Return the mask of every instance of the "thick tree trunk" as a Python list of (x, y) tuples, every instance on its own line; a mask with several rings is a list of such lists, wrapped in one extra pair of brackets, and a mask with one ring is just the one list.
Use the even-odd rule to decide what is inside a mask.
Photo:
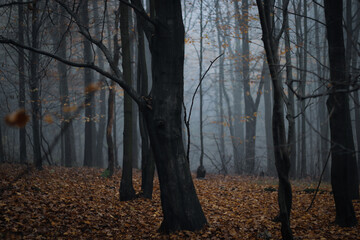
[[(40, 110), (39, 89), (39, 77), (38, 73), (39, 59), (39, 55), (34, 52), (30, 52), (30, 92), (32, 111), (32, 122), (33, 144), (33, 152), (34, 162), (37, 169), (42, 169), (42, 162), (40, 144), (40, 126), (39, 119), (41, 114)], [(40, 24), (39, 23), (37, 6), (36, 2), (33, 3), (32, 18), (32, 25), (31, 44), (33, 48), (37, 49), (39, 45), (38, 36)]]
[[(26, 99), (25, 90), (25, 61), (24, 63), (25, 55), (23, 47), (18, 49), (19, 53), (18, 58), (19, 80), (19, 108), (21, 109), (25, 109), (25, 103)], [(27, 162), (26, 138), (26, 128), (24, 127), (19, 129), (20, 157), (20, 163), (23, 164)], [(23, 5), (19, 3), (18, 10), (18, 15), (19, 19), (18, 20), (18, 39), (20, 44), (24, 44), (24, 16)]]
[[(120, 200), (125, 201), (130, 200), (135, 198), (135, 191), (133, 187), (132, 180), (132, 165), (133, 161), (132, 156), (132, 143), (133, 145), (132, 136), (132, 99), (126, 92), (124, 95), (124, 121), (123, 144), (123, 161), (122, 176), (120, 186)], [(130, 52), (129, 33), (129, 8), (124, 4), (120, 2), (120, 26), (122, 49), (122, 58), (123, 76), (126, 82), (130, 86), (132, 86), (131, 79), (132, 81), (131, 72)]]
[(165, 232), (170, 232), (178, 230), (197, 230), (202, 228), (207, 222), (196, 194), (182, 140), (182, 124), (181, 113), (183, 98), (184, 31), (180, 1), (159, 0), (154, 2), (154, 7), (157, 21), (156, 30), (152, 36), (150, 47), (152, 54), (153, 85), (151, 97), (151, 109), (147, 108), (143, 110), (147, 123), (151, 144), (153, 149), (160, 182), (161, 197), (164, 219), (159, 230)]
[[(94, 115), (95, 102), (94, 101), (94, 91), (89, 92), (85, 91), (85, 120), (86, 118), (85, 127), (85, 140), (84, 155), (84, 159), (83, 166), (90, 167), (94, 165), (95, 140), (95, 135), (94, 137), (95, 129), (95, 124), (93, 119)], [(80, 8), (80, 12), (83, 26), (87, 29), (89, 28), (88, 3), (88, 0), (82, 0)], [(84, 63), (90, 63), (93, 61), (91, 43), (84, 37), (83, 43), (84, 47)], [(84, 79), (85, 89), (93, 83), (93, 77), (92, 70), (88, 68), (84, 68)]]
[[(354, 145), (349, 106), (348, 93), (332, 93), (327, 100), (327, 104), (330, 117), (330, 127), (332, 144), (331, 149), (332, 164), (331, 169), (331, 182), (334, 196), (336, 211), (336, 216), (335, 223), (341, 226), (353, 226), (357, 224), (357, 221), (352, 203), (352, 199), (358, 196), (359, 187), (358, 182), (357, 165), (354, 153)], [(325, 2), (325, 14), (327, 33), (329, 48), (330, 72), (331, 82), (333, 91), (345, 90), (349, 90), (348, 75), (346, 72), (346, 66), (344, 40), (343, 36), (342, 17), (343, 1), (335, 0), (329, 0)]]

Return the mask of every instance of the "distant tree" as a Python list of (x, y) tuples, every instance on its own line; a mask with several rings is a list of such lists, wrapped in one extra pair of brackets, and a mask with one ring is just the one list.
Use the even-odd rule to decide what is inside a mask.
[[(84, 72), (85, 94), (85, 137), (84, 156), (84, 160), (83, 165), (89, 167), (94, 166), (95, 150), (95, 124), (93, 120), (94, 114), (95, 103), (94, 98), (94, 91), (90, 91), (86, 90), (93, 84), (93, 74), (91, 69), (85, 67)], [(88, 0), (83, 0), (80, 4), (80, 13), (81, 23), (85, 29), (89, 29), (89, 21)], [(84, 37), (83, 43), (84, 49), (83, 47), (84, 61), (85, 63), (89, 63), (93, 62), (93, 56), (91, 44), (89, 40)]]
[[(32, 121), (33, 150), (34, 162), (37, 169), (42, 169), (42, 164), (40, 136), (40, 128), (41, 108), (40, 93), (40, 89), (39, 78), (40, 80), (39, 71), (39, 67), (40, 61), (39, 54), (35, 52), (30, 52), (30, 80), (29, 78), (31, 104), (32, 108), (32, 113), (31, 115)], [(36, 49), (39, 48), (39, 39), (40, 25), (39, 6), (41, 4), (35, 1), (31, 5), (31, 39), (31, 47)]]
[[(19, 108), (21, 109), (25, 109), (26, 96), (25, 93), (25, 55), (24, 50), (23, 48), (19, 48), (18, 58), (19, 80)], [(20, 155), (20, 163), (24, 164), (27, 160), (26, 139), (26, 128), (24, 127), (19, 129)], [(23, 8), (22, 1), (19, 1), (18, 12), (18, 38), (20, 43), (24, 45), (24, 12)]]

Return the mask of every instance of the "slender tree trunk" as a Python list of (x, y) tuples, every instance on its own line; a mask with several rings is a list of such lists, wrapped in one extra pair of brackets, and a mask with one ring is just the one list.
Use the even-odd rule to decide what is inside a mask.
[[(238, 175), (243, 172), (244, 146), (246, 144), (243, 144), (245, 138), (244, 133), (244, 122), (243, 124), (244, 119), (242, 115), (242, 106), (241, 102), (243, 90), (241, 86), (242, 82), (241, 65), (242, 59), (241, 55), (240, 32), (240, 27), (235, 28), (235, 33), (237, 37), (235, 41), (236, 65), (235, 69), (236, 79), (234, 85), (233, 92), (234, 100), (235, 98), (234, 105), (234, 117), (235, 121), (234, 126), (234, 135), (237, 142), (236, 147), (238, 156), (234, 156), (234, 161), (235, 171)], [(241, 16), (240, 9), (238, 1), (234, 1), (235, 14), (236, 18), (235, 18), (237, 26), (241, 26)]]
[(293, 74), (291, 64), (292, 66), (291, 53), (290, 37), (289, 28), (289, 22), (288, 18), (285, 22), (286, 27), (285, 28), (285, 49), (286, 55), (286, 80), (288, 87), (288, 94), (287, 111), (287, 115), (286, 117), (289, 123), (288, 128), (288, 142), (290, 162), (290, 176), (294, 178), (296, 177), (296, 137), (295, 126), (294, 111), (295, 113), (294, 104), (294, 94), (291, 89), (293, 89)]
[[(326, 164), (328, 152), (328, 143), (327, 139), (328, 135), (328, 123), (326, 113), (326, 105), (325, 100), (326, 100), (325, 96), (319, 97), (318, 110), (318, 116), (320, 128), (320, 134), (319, 138), (320, 144), (320, 157), (323, 168)], [(321, 49), (320, 40), (320, 27), (318, 22), (315, 22), (315, 39), (316, 53), (316, 57), (320, 62), (321, 58), (321, 54), (320, 49)], [(330, 180), (329, 163), (324, 173), (324, 180)], [(323, 69), (320, 63), (318, 61), (317, 66), (317, 72), (319, 76), (323, 76)], [(318, 84), (318, 88), (320, 92), (325, 92), (326, 90), (322, 82), (319, 78)], [(317, 4), (314, 4), (314, 11), (315, 19), (320, 19), (319, 17), (318, 8)]]
[[(94, 91), (85, 91), (85, 120), (86, 118), (85, 127), (85, 139), (84, 156), (84, 160), (83, 165), (87, 167), (92, 167), (94, 164), (95, 139), (94, 132), (95, 124), (93, 120), (95, 103), (94, 100)], [(82, 0), (80, 8), (80, 12), (83, 26), (88, 29), (89, 27), (88, 4), (88, 0)], [(91, 44), (88, 40), (84, 38), (83, 42), (84, 50), (84, 62), (91, 63), (93, 60)], [(92, 70), (85, 68), (84, 71), (84, 77), (85, 89), (93, 83), (93, 77)]]
[[(351, 121), (349, 107), (348, 93), (337, 93), (333, 92), (328, 98), (327, 105), (330, 117), (330, 121), (331, 139), (332, 143), (331, 150), (332, 163), (331, 170), (331, 182), (334, 196), (336, 211), (336, 217), (335, 222), (341, 226), (353, 226), (357, 224), (357, 221), (352, 203), (352, 199), (358, 196), (359, 189), (358, 184), (357, 164), (354, 152), (354, 146)], [(345, 90), (349, 90), (348, 76), (346, 73), (346, 67), (345, 52), (342, 23), (343, 15), (342, 11), (343, 7), (343, 1), (335, 0), (328, 0), (324, 2), (327, 33), (329, 47), (330, 73), (331, 82), (333, 91)]]
[[(19, 108), (21, 109), (25, 109), (26, 96), (25, 93), (25, 65), (24, 60), (25, 56), (24, 49), (19, 47), (18, 51), (19, 53), (18, 58), (19, 80)], [(20, 163), (23, 164), (27, 162), (26, 138), (26, 128), (25, 127), (19, 129), (19, 133), (20, 153)], [(24, 44), (24, 17), (23, 5), (19, 3), (18, 10), (18, 18), (19, 16), (18, 23), (18, 39), (20, 44)], [(19, 1), (20, 3), (23, 1)]]
[(274, 148), (272, 132), (272, 113), (271, 109), (272, 105), (271, 98), (272, 93), (271, 86), (271, 80), (268, 66), (264, 77), (264, 93), (265, 115), (265, 132), (266, 136), (267, 156), (267, 174), (271, 176), (276, 176), (275, 158), (274, 153)]
[[(42, 169), (42, 165), (40, 136), (40, 126), (39, 119), (41, 114), (40, 109), (39, 86), (39, 77), (38, 73), (39, 59), (39, 55), (34, 52), (30, 52), (30, 94), (32, 110), (32, 122), (33, 144), (33, 150), (34, 162), (37, 169)], [(38, 37), (40, 25), (38, 17), (38, 7), (36, 2), (33, 2), (32, 19), (32, 25), (31, 44), (33, 48), (37, 49), (39, 46), (39, 42)]]
[[(141, 158), (142, 178), (141, 191), (144, 197), (150, 199), (152, 198), (153, 186), (154, 173), (155, 169), (155, 165), (151, 147), (150, 145), (149, 136), (147, 128), (145, 119), (142, 112), (139, 108), (139, 125), (141, 140)], [(138, 55), (137, 62), (138, 60), (137, 83), (137, 88), (138, 92), (140, 92), (142, 96), (147, 96), (149, 91), (148, 82), (149, 81), (148, 76), (146, 56), (145, 49), (145, 42), (143, 26), (142, 27), (140, 16), (137, 16), (137, 20), (138, 42)], [(140, 0), (136, 0), (136, 6), (141, 6)]]
[[(69, 112), (63, 110), (64, 107), (68, 107), (70, 105), (68, 85), (67, 71), (67, 67), (64, 63), (58, 62), (57, 66), (59, 74), (59, 82), (60, 102), (60, 106), (62, 118), (61, 126), (62, 144), (62, 153), (64, 166), (70, 167), (76, 162), (76, 158), (74, 154), (74, 141), (72, 132), (73, 128), (72, 122), (70, 120)], [(58, 33), (54, 35), (54, 42), (56, 42), (58, 55), (64, 59), (66, 59), (67, 43), (66, 32), (67, 28), (65, 20), (65, 9), (61, 8), (60, 12), (59, 23), (60, 28)]]
[(108, 163), (109, 177), (113, 176), (115, 164), (114, 147), (112, 136), (112, 131), (114, 116), (114, 109), (115, 89), (115, 82), (112, 82), (110, 88), (109, 87), (108, 106), (108, 118), (106, 132), (106, 137), (108, 148)]
[[(132, 182), (132, 162), (133, 164), (132, 147), (133, 142), (132, 139), (132, 100), (130, 96), (126, 93), (124, 93), (124, 122), (123, 145), (123, 161), (122, 176), (120, 186), (120, 200), (125, 201), (130, 200), (135, 198), (135, 193)], [(123, 76), (127, 84), (130, 86), (132, 85), (130, 54), (129, 31), (129, 8), (124, 4), (120, 2), (120, 29), (122, 46), (122, 58)]]
[[(200, 165), (197, 170), (197, 178), (204, 178), (206, 173), (206, 171), (203, 165), (204, 151), (204, 147), (203, 126), (203, 96), (202, 85), (201, 83), (199, 91), (200, 101), (200, 118), (199, 122), (200, 136)], [(199, 81), (201, 81), (202, 73), (203, 52), (203, 9), (202, 11), (203, 5), (203, 0), (200, 0), (200, 43), (199, 64)]]
[[(98, 131), (96, 137), (96, 151), (95, 166), (99, 167), (103, 167), (104, 165), (103, 147), (104, 143), (105, 133), (105, 129), (107, 132), (106, 119), (106, 115), (105, 117), (106, 111), (105, 88), (103, 87), (99, 90), (100, 94), (100, 118), (98, 126)], [(102, 38), (100, 30), (101, 22), (99, 19), (99, 13), (98, 0), (94, 0), (93, 2), (92, 0), (93, 5), (93, 9), (95, 22), (95, 34), (98, 38)], [(103, 54), (99, 48), (97, 48), (96, 51), (98, 58), (98, 64), (101, 69), (104, 69), (104, 59)], [(99, 80), (103, 85), (106, 81), (104, 77), (100, 75)]]
[[(284, 101), (282, 98), (282, 83), (279, 76), (280, 70), (280, 62), (278, 54), (278, 50), (279, 40), (281, 35), (275, 35), (274, 16), (274, 1), (266, 1), (256, 0), (259, 12), (260, 19), (263, 36), (263, 40), (272, 80), (274, 93), (273, 96), (274, 101), (272, 125), (274, 146), (275, 160), (279, 180), (278, 201), (280, 210), (281, 230), (283, 239), (293, 239), (292, 232), (290, 225), (290, 216), (292, 201), (292, 196), (291, 185), (289, 181), (290, 161), (286, 139), (284, 116)], [(287, 8), (289, 1), (285, 0), (283, 3), (283, 18), (287, 18)]]

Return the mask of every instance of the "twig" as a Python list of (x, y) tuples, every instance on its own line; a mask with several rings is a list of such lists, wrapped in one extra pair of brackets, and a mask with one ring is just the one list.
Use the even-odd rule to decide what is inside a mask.
[(331, 148), (328, 153), (327, 159), (324, 166), (321, 174), (320, 177), (316, 190), (314, 194), (311, 202), (309, 206), (306, 211), (307, 212), (309, 211), (313, 204), (317, 195), (322, 179), (324, 173), (326, 169), (328, 162), (330, 158), (331, 152)]
[(190, 140), (190, 123), (191, 115), (194, 103), (194, 100), (197, 92), (203, 80), (212, 66), (220, 57), (224, 55), (224, 53), (221, 53), (220, 55), (216, 57), (213, 61), (210, 61), (210, 64), (205, 72), (202, 76), (193, 94), (188, 118), (186, 120), (186, 109), (184, 101), (183, 103), (184, 115), (184, 119), (185, 125), (187, 129), (188, 142), (187, 147), (187, 151), (186, 156), (189, 163)]

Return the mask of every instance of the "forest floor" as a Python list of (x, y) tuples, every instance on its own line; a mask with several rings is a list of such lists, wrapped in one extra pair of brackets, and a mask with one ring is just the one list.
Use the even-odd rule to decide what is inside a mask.
[[(118, 189), (120, 180), (120, 174), (119, 170), (111, 179), (100, 177), (103, 170), (90, 168), (75, 168), (47, 167), (42, 171), (33, 170), (27, 171), (25, 166), (2, 164), (0, 168), (0, 239), (280, 239), (280, 224), (272, 221), (278, 212), (277, 195), (277, 179), (265, 177), (249, 177), (237, 176), (207, 175), (206, 179), (200, 180), (194, 179), (199, 198), (209, 224), (203, 230), (195, 232), (183, 231), (167, 235), (156, 233), (162, 218), (158, 181), (155, 179), (153, 200), (139, 198), (132, 201), (120, 202)], [(293, 208), (291, 218), (291, 225), (295, 239), (360, 239), (360, 227), (348, 228), (341, 228), (333, 224), (335, 213), (334, 204), (329, 184), (322, 184), (313, 206), (310, 211), (306, 212), (313, 196), (312, 189), (316, 188), (316, 183), (309, 181), (293, 181)], [(139, 171), (134, 171), (134, 188), (139, 192), (141, 180)], [(354, 205), (358, 219), (360, 215), (360, 202), (355, 200)]]

